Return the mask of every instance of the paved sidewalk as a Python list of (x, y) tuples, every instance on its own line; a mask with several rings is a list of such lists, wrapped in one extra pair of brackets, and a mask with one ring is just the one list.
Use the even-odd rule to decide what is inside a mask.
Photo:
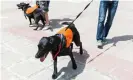
[[(110, 32), (109, 37), (108, 35), (109, 43), (102, 49), (98, 49), (96, 46), (96, 42), (95, 38), (97, 26), (98, 14), (99, 3), (98, 1), (94, 1), (88, 9), (76, 20), (75, 24), (80, 33), (82, 42), (83, 42), (84, 53), (81, 57), (78, 52), (78, 48), (74, 46), (74, 56), (76, 60), (78, 66), (77, 70), (73, 70), (72, 67), (71, 62), (69, 57), (59, 57), (58, 64), (58, 69), (61, 73), (58, 78), (57, 80), (133, 80), (133, 24), (133, 1), (125, 1), (119, 2), (119, 6)], [(58, 1), (58, 2), (53, 1), (53, 3), (51, 0), (50, 8), (50, 12), (49, 12), (51, 23), (54, 28), (54, 31), (52, 32), (48, 30), (46, 31), (42, 30), (40, 31), (36, 31), (32, 30), (36, 27), (28, 27), (29, 23), (25, 18), (22, 11), (17, 9), (17, 8), (16, 4), (20, 2), (12, 1), (8, 2), (2, 1), (2, 5), (1, 10), (2, 16), (1, 20), (2, 26), (2, 40), (1, 44), (2, 44), (1, 48), (2, 52), (0, 53), (2, 57), (1, 58), (2, 62), (1, 71), (2, 76), (1, 74), (2, 79), (0, 80), (52, 80), (51, 75), (52, 77), (53, 69), (53, 63), (51, 55), (49, 54), (47, 58), (43, 63), (36, 59), (35, 60), (35, 55), (37, 51), (37, 46), (38, 42), (42, 36), (48, 36), (52, 35), (62, 27), (60, 23), (60, 22), (67, 21), (72, 21), (81, 10), (85, 7), (88, 2), (83, 2), (79, 3), (69, 2)]]

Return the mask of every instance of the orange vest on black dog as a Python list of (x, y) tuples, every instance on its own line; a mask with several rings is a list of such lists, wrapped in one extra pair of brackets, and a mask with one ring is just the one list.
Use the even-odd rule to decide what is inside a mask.
[(38, 5), (34, 5), (36, 6), (31, 7), (26, 10), (26, 14), (30, 14), (31, 13), (36, 9), (38, 8)]
[[(57, 34), (63, 34), (65, 37), (66, 38), (66, 48), (68, 48), (72, 42), (73, 39), (73, 33), (72, 30), (69, 28), (66, 30), (66, 27), (57, 32)], [(66, 30), (66, 31), (65, 30)]]

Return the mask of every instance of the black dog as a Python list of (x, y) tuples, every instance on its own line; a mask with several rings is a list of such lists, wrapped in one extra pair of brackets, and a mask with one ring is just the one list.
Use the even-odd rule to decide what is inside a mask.
[[(27, 20), (26, 16), (27, 17), (28, 17), (30, 24), (31, 27), (32, 23), (31, 19), (34, 19), (36, 26), (37, 26), (36, 29), (33, 30), (37, 30), (39, 26), (38, 23), (40, 21), (40, 19), (43, 24), (43, 27), (39, 30), (43, 29), (44, 25), (45, 27), (45, 23), (44, 20), (45, 22), (45, 17), (43, 12), (42, 11), (39, 7), (39, 5), (37, 5), (33, 7), (32, 8), (29, 4), (22, 2), (19, 4), (17, 4), (18, 8), (18, 9), (22, 9), (23, 12), (24, 10), (24, 15)], [(29, 9), (29, 12), (31, 9), (32, 12), (31, 13), (27, 13)], [(32, 10), (33, 8), (33, 12)], [(38, 8), (37, 9), (37, 7), (38, 7)]]
[[(38, 47), (38, 51), (36, 55), (35, 54), (35, 58), (40, 58), (40, 61), (42, 61), (42, 63), (47, 56), (50, 51), (53, 57), (54, 63), (54, 71), (52, 77), (54, 79), (56, 79), (58, 75), (57, 74), (57, 57), (60, 56), (64, 56), (69, 55), (71, 59), (72, 63), (72, 68), (75, 69), (77, 68), (77, 66), (74, 58), (72, 52), (73, 47), (73, 43), (71, 42), (73, 42), (77, 45), (75, 46), (79, 46), (80, 48), (80, 54), (83, 54), (82, 46), (82, 42), (81, 42), (79, 33), (76, 28), (74, 24), (72, 24), (68, 27), (66, 27), (62, 29), (56, 34), (52, 36), (48, 37), (42, 37), (40, 41), (39, 42)], [(65, 24), (69, 25), (71, 23), (67, 22), (62, 23)]]

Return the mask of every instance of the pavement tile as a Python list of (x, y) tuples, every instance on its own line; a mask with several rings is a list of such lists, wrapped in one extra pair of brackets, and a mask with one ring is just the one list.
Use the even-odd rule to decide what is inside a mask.
[(29, 45), (31, 46), (25, 46), (21, 48), (17, 48), (16, 50), (21, 54), (26, 56), (24, 57), (35, 57), (35, 55), (37, 52), (37, 47), (33, 46)]
[[(121, 42), (118, 41), (116, 44), (116, 46), (112, 44), (113, 45), (110, 49), (105, 52), (105, 54), (107, 54), (111, 55), (116, 56), (120, 54), (121, 54), (122, 51), (127, 47), (128, 47), (129, 44), (131, 47), (132, 43), (131, 45), (131, 40), (128, 41), (121, 41), (123, 42), (119, 41)], [(115, 42), (115, 41), (114, 40), (114, 42)], [(130, 49), (130, 48), (129, 47), (129, 49)], [(129, 51), (130, 53), (130, 50)]]
[(132, 49), (133, 43), (131, 41), (129, 44), (125, 46), (125, 48), (121, 50), (117, 53), (116, 54), (115, 56), (125, 60), (129, 61), (133, 63), (133, 57), (132, 59), (133, 53), (133, 47)]
[(110, 69), (111, 71), (114, 66), (115, 68), (116, 62), (116, 57), (107, 55), (105, 55), (107, 56), (103, 55), (97, 58), (93, 61), (90, 63), (88, 63), (99, 71), (103, 73), (109, 73)]
[(95, 70), (91, 69), (89, 70), (85, 70), (84, 72), (79, 75), (74, 79), (72, 80), (82, 80), (82, 79), (86, 80), (90, 79), (88, 80), (114, 80), (112, 78), (107, 75), (102, 74), (99, 72)]
[(127, 71), (133, 73), (133, 62), (131, 62), (126, 60), (120, 59), (116, 61), (118, 62), (117, 63), (116, 67), (118, 67), (119, 68)]
[(23, 57), (22, 55), (15, 53), (11, 52), (13, 51), (8, 50), (7, 49), (5, 53), (4, 51), (2, 55), (1, 53), (1, 59), (2, 61), (1, 62), (3, 67), (9, 67), (15, 63), (19, 62)]
[(29, 80), (52, 80), (52, 74), (53, 72), (47, 68), (47, 69), (41, 71), (37, 74), (30, 77), (29, 76)]
[(32, 44), (32, 42), (26, 39), (19, 39), (16, 41), (5, 43), (6, 46), (15, 52), (26, 56), (27, 57), (35, 55), (35, 54), (37, 51), (37, 46)]
[(11, 49), (9, 48), (5, 45), (6, 44), (1, 43), (1, 53), (3, 54), (4, 53), (8, 53), (10, 51), (7, 51)]
[(21, 37), (19, 36), (15, 36), (12, 34), (8, 32), (2, 32), (2, 34), (1, 39), (2, 43), (11, 42), (19, 39)]
[(27, 60), (25, 61), (24, 61), (15, 65), (10, 68), (10, 70), (19, 75), (22, 77), (27, 77), (34, 74), (38, 72), (42, 69), (45, 69), (45, 67), (44, 67), (39, 63), (35, 62), (32, 60)]
[(126, 70), (132, 73), (133, 71), (133, 63), (123, 59), (110, 55), (106, 54), (107, 55), (100, 56), (100, 57), (95, 59), (95, 60), (90, 63), (87, 64), (89, 64), (93, 67), (97, 69), (99, 71), (103, 73), (110, 74), (108, 73), (112, 72), (112, 70), (113, 70), (117, 67), (122, 69), (125, 70)]
[(120, 68), (116, 68), (115, 70), (111, 72), (111, 75), (113, 75), (115, 79), (113, 80), (133, 80), (133, 73), (127, 71)]
[(23, 80), (21, 79), (20, 79), (11, 73), (7, 70), (2, 68), (1, 71), (1, 80)]
[(11, 42), (10, 42), (5, 43), (8, 44), (14, 47), (15, 45), (15, 47), (20, 46), (26, 46), (34, 43), (30, 40), (22, 37), (18, 39)]
[[(8, 31), (13, 34), (16, 35), (18, 35), (28, 39), (28, 40), (35, 41), (39, 41), (42, 37), (47, 35), (44, 31), (38, 32), (40, 31), (35, 31), (31, 29), (27, 29), (26, 27), (21, 27), (23, 28), (20, 27), (16, 28), (12, 28), (5, 31)], [(23, 31), (22, 32), (22, 30), (23, 30)], [(23, 32), (24, 31), (26, 32)]]

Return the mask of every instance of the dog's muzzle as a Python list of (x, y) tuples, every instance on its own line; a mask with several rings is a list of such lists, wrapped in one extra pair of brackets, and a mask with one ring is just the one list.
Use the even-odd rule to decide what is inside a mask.
[(20, 4), (17, 4), (18, 9), (22, 9), (20, 7)]

